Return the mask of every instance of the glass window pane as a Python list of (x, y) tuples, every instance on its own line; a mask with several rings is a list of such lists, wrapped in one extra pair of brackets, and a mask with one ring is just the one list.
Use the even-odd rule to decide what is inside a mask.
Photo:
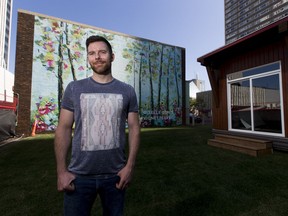
[(253, 102), (254, 130), (257, 131), (265, 132), (282, 133), (281, 118), (281, 108), (279, 80), (279, 75), (278, 74), (255, 79), (252, 80), (253, 92)]
[(251, 130), (251, 116), (250, 89), (250, 85), (249, 80), (245, 80), (245, 81), (236, 82), (231, 84), (231, 122), (232, 128), (235, 129)]
[(277, 61), (277, 63), (275, 63), (267, 65), (261, 67), (255, 68), (249, 70), (243, 71), (243, 75), (244, 77), (254, 75), (263, 73), (273, 71), (279, 69), (280, 69), (280, 65)]
[(227, 79), (230, 90), (230, 98), (229, 103), (230, 107), (229, 114), (230, 123), (229, 128), (233, 129), (250, 131), (257, 133), (257, 132), (266, 133), (283, 134), (282, 109), (282, 103), (281, 105), (282, 97), (280, 86), (281, 81), (280, 78), (280, 65), (279, 61), (274, 63), (242, 71), (237, 72), (227, 75)]
[(260, 74), (267, 72), (275, 71), (280, 69), (280, 65), (279, 62), (275, 62), (277, 63), (269, 64), (264, 66), (258, 67), (243, 71), (241, 71), (230, 74), (227, 76), (228, 80), (232, 80), (236, 79), (250, 76)]

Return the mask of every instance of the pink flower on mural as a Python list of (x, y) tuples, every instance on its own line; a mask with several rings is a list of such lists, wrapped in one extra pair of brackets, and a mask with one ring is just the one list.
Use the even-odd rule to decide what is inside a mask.
[(77, 51), (74, 52), (76, 53), (74, 53), (76, 57), (81, 57), (81, 52)]
[(52, 60), (48, 60), (47, 63), (49, 67), (54, 67), (54, 61)]
[(53, 42), (49, 41), (43, 44), (43, 48), (49, 52), (54, 52), (55, 50), (53, 47)]
[(50, 98), (39, 96), (39, 100), (36, 102), (37, 110), (34, 115), (35, 115), (35, 119), (34, 120), (36, 123), (36, 131), (39, 132), (47, 130), (54, 130), (56, 127), (58, 119), (57, 116), (57, 109), (56, 111), (57, 106), (55, 103), (55, 102), (54, 98)]

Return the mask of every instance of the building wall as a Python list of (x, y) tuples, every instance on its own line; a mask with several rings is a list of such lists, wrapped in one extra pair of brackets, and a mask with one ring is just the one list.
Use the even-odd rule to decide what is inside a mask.
[(13, 98), (14, 94), (13, 90), (14, 84), (14, 74), (5, 69), (0, 67), (0, 101), (2, 101), (13, 102)]
[(32, 128), (30, 116), (31, 112), (31, 91), (32, 75), (33, 53), (33, 48), (34, 26), (34, 16), (24, 13), (18, 13), (17, 34), (17, 40), (15, 70), (15, 82), (14, 91), (19, 94), (18, 115), (18, 121), (16, 131), (17, 134), (25, 134), (26, 136), (31, 134), (31, 130)]
[(196, 95), (199, 91), (200, 93), (200, 90), (195, 84), (192, 80), (190, 83), (189, 81), (189, 90), (188, 94), (189, 92), (189, 97), (195, 99), (196, 99)]
[[(288, 96), (287, 92), (288, 90), (287, 86), (288, 78), (287, 68), (288, 64), (287, 58), (288, 60), (288, 36), (287, 32), (278, 37), (274, 37), (267, 35), (266, 39), (262, 41), (260, 39), (256, 39), (257, 42), (251, 42), (251, 49), (248, 51), (242, 51), (235, 48), (233, 55), (226, 55), (225, 62), (222, 62), (219, 66), (219, 93), (218, 95), (220, 103), (216, 104), (213, 101), (213, 128), (221, 130), (228, 130), (227, 103), (227, 88), (226, 75), (235, 72), (259, 66), (277, 61), (281, 61), (282, 77), (282, 89), (284, 101), (283, 100), (284, 110), (284, 116), (288, 117), (288, 110), (287, 112), (288, 101), (284, 99)], [(288, 134), (288, 122), (285, 120), (285, 138)], [(271, 37), (274, 40), (270, 40)]]
[(252, 33), (288, 16), (288, 0), (278, 0), (274, 1), (268, 0), (247, 0), (243, 1), (235, 0), (225, 0), (225, 38), (226, 44), (231, 43)]
[(10, 34), (11, 30), (12, 14), (12, 6), (13, 0), (1, 0), (0, 3), (0, 67), (7, 68), (5, 69), (9, 68), (9, 61), (10, 43)]
[(189, 97), (192, 98), (196, 99), (196, 96), (198, 92), (206, 91), (205, 90), (205, 82), (202, 80), (200, 80), (196, 78), (197, 79), (193, 79), (186, 82), (189, 82)]
[(198, 99), (202, 101), (203, 101), (203, 105), (202, 109), (208, 111), (210, 111), (212, 108), (212, 91), (205, 91), (197, 93), (197, 101)]
[(131, 85), (135, 88), (139, 104), (139, 111), (142, 126), (157, 126), (178, 125), (185, 123), (185, 49), (178, 47), (114, 32), (61, 19), (19, 10), (18, 20), (15, 74), (15, 90), (20, 96), (18, 132), (29, 134), (34, 123), (36, 123), (38, 131), (53, 131), (57, 126), (62, 97), (65, 89), (69, 82), (91, 76), (92, 72), (87, 63), (85, 42), (87, 37), (93, 34), (103, 35), (111, 42), (116, 58), (112, 66), (112, 73), (114, 77)]
[(217, 91), (218, 93), (218, 99), (219, 103), (216, 104), (216, 102), (212, 96), (212, 106), (213, 124), (213, 128), (223, 130), (228, 130), (228, 119), (227, 100), (227, 94), (226, 75), (225, 70), (221, 70), (220, 68), (219, 81), (218, 80), (219, 84)]

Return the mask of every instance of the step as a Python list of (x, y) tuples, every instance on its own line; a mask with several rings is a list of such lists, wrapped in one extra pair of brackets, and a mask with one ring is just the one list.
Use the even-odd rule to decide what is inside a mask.
[(262, 146), (246, 145), (244, 144), (227, 142), (222, 140), (213, 139), (209, 139), (208, 141), (208, 145), (234, 151), (246, 154), (252, 156), (256, 157), (273, 153), (273, 151), (272, 147), (266, 147), (265, 144)]
[(215, 135), (214, 139), (220, 141), (231, 143), (231, 144), (239, 146), (244, 146), (242, 147), (248, 146), (246, 147), (252, 146), (260, 148), (272, 148), (272, 142), (267, 140), (257, 139), (256, 139), (245, 137), (236, 136), (219, 134), (215, 134)]

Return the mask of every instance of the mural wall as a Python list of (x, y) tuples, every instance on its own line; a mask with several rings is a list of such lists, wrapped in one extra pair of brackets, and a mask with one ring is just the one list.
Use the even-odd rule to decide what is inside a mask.
[(86, 49), (85, 44), (86, 38), (92, 35), (99, 35), (104, 36), (111, 42), (115, 55), (115, 60), (112, 65), (112, 73), (114, 77), (131, 85), (135, 88), (137, 94), (140, 111), (141, 127), (182, 125), (183, 91), (182, 93), (185, 78), (182, 64), (183, 60), (183, 48), (168, 45), (156, 42), (88, 27), (56, 19), (39, 16), (35, 16), (33, 50), (32, 82), (31, 91), (31, 125), (36, 125), (37, 131), (48, 131), (53, 130), (57, 127), (59, 111), (63, 94), (68, 83), (73, 80), (78, 80), (91, 76), (92, 72), (86, 59)]

